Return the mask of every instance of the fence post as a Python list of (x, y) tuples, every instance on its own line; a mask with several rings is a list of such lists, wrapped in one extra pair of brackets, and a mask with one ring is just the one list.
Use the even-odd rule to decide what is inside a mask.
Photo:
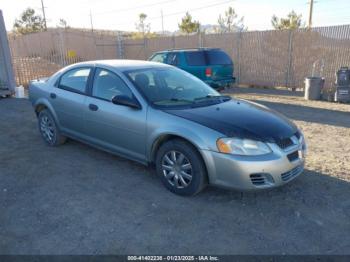
[(147, 60), (148, 59), (147, 54), (148, 42), (148, 38), (144, 36), (143, 46), (144, 50), (144, 59)]
[[(13, 68), (12, 66), (10, 50), (8, 41), (7, 36), (7, 34), (3, 17), (2, 12), (0, 9), (0, 60), (3, 60), (3, 64), (5, 67), (5, 80), (3, 80), (5, 83), (6, 88), (12, 93), (14, 91), (16, 84), (14, 78)], [(0, 89), (2, 88), (2, 84), (0, 80)]]
[(124, 44), (123, 37), (119, 31), (117, 34), (117, 58), (122, 59), (124, 58)]
[(203, 32), (200, 32), (199, 30), (198, 35), (198, 47), (201, 48), (203, 47)]
[(241, 29), (238, 33), (238, 43), (237, 52), (238, 68), (238, 73), (236, 81), (237, 85), (241, 84), (240, 83), (241, 75), (241, 61), (240, 57), (241, 47), (242, 36), (242, 32)]
[(292, 64), (292, 51), (293, 53), (292, 47), (292, 43), (294, 30), (289, 30), (289, 34), (288, 51), (288, 58), (287, 69), (286, 74), (285, 85), (287, 88), (290, 87), (291, 68)]
[(66, 51), (65, 46), (63, 33), (63, 29), (58, 29), (59, 41), (60, 60), (60, 64), (62, 67), (67, 65), (66, 56)]

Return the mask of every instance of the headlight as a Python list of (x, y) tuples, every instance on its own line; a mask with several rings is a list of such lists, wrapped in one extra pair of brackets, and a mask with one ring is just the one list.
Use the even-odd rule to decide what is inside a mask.
[(217, 147), (219, 152), (228, 154), (239, 155), (247, 155), (252, 156), (268, 154), (268, 153), (272, 152), (269, 146), (265, 143), (264, 142), (247, 139), (233, 138), (222, 138), (217, 140)]

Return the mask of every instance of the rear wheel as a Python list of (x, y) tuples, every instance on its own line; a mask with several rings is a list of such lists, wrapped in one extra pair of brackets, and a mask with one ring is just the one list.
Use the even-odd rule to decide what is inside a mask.
[(51, 146), (57, 146), (64, 143), (66, 141), (66, 137), (62, 135), (61, 134), (56, 124), (52, 115), (49, 110), (45, 109), (41, 111), (40, 112), (38, 117), (39, 125), (39, 130), (41, 134), (42, 137), (47, 144)]
[(168, 190), (176, 194), (189, 196), (199, 193), (207, 184), (207, 173), (202, 158), (194, 147), (185, 141), (179, 139), (175, 139), (164, 143), (158, 150), (156, 160), (156, 170), (162, 182)]

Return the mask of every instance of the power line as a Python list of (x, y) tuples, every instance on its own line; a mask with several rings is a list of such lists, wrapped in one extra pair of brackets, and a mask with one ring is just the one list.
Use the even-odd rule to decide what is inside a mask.
[[(164, 17), (174, 16), (175, 15), (182, 14), (188, 12), (192, 12), (204, 9), (211, 7), (212, 7), (229, 3), (235, 1), (233, 0), (228, 0), (220, 2), (219, 2), (204, 6), (187, 10), (185, 10), (177, 12), (171, 13), (164, 15)], [(158, 17), (153, 17), (149, 18), (149, 20), (156, 19), (158, 19), (162, 17), (160, 16), (156, 16)]]
[(167, 1), (162, 1), (150, 4), (143, 5), (127, 8), (123, 9), (111, 10), (102, 12), (98, 12), (94, 14), (96, 15), (107, 14), (112, 13), (116, 13), (128, 11), (140, 9), (141, 8), (150, 7), (167, 3), (177, 1), (175, 0), (165, 0)]
[[(149, 20), (163, 19), (167, 17), (173, 16), (186, 13), (187, 12), (193, 12), (204, 9), (212, 7), (229, 3), (235, 1), (233, 0), (225, 0), (227, 1), (216, 2), (209, 5), (206, 5), (201, 7), (190, 9), (185, 10), (172, 13), (164, 14), (160, 16), (158, 16), (147, 18)], [(128, 25), (132, 23), (130, 22), (125, 22), (127, 23), (123, 23), (117, 24), (117, 26)]]

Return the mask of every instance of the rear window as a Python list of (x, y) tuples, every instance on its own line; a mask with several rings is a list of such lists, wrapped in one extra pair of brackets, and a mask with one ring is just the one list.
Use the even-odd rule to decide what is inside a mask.
[(220, 50), (211, 50), (206, 52), (209, 66), (210, 65), (231, 65), (232, 63), (232, 61), (230, 57), (224, 52)]
[(205, 55), (203, 51), (195, 51), (191, 52), (185, 52), (185, 54), (186, 60), (188, 65), (193, 66), (203, 66), (207, 65)]
[(211, 50), (207, 51), (201, 51), (185, 52), (185, 54), (186, 60), (188, 65), (192, 66), (196, 66), (217, 65), (232, 65), (232, 61), (230, 57), (224, 52), (220, 50)]

